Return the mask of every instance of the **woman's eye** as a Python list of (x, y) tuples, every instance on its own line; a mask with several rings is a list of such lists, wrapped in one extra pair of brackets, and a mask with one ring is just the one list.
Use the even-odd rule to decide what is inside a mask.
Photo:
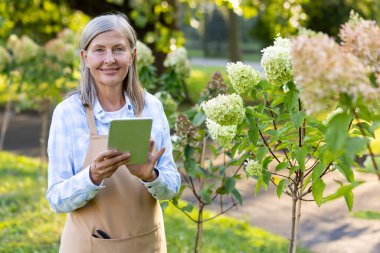
[(95, 49), (95, 52), (98, 53), (102, 53), (105, 51), (103, 49), (99, 48)]
[(114, 51), (120, 53), (120, 52), (124, 52), (124, 49), (122, 48), (115, 48)]

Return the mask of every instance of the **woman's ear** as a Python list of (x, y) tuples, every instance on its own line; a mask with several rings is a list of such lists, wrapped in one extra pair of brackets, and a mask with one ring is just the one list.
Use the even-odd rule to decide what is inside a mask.
[(86, 66), (88, 67), (88, 66), (87, 51), (82, 49), (81, 48), (80, 53), (81, 57)]
[(131, 64), (136, 60), (137, 54), (137, 50), (135, 46), (132, 50), (131, 55), (131, 59), (130, 64)]

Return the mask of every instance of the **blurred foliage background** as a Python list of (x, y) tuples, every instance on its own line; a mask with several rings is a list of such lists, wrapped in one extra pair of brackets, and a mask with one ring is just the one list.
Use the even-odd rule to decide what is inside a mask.
[(140, 40), (149, 45), (153, 49), (159, 71), (163, 70), (162, 65), (165, 54), (169, 52), (172, 47), (185, 45), (188, 50), (202, 56), (210, 56), (228, 58), (232, 60), (237, 60), (248, 54), (257, 54), (259, 49), (267, 46), (278, 35), (287, 36), (297, 33), (297, 29), (301, 26), (333, 35), (337, 35), (340, 24), (344, 23), (349, 15), (350, 9), (354, 10), (366, 19), (380, 20), (380, 2), (376, 0), (290, 0), (286, 1), (274, 0), (241, 0), (237, 1), (227, 0), (204, 1), (198, 0), (153, 0), (147, 1), (135, 0), (24, 0), (17, 1), (0, 0), (0, 43), (4, 44), (10, 34), (20, 35), (25, 34), (41, 45), (53, 37), (65, 27), (77, 32), (81, 30), (89, 18), (106, 12), (117, 11), (126, 13), (137, 32)]

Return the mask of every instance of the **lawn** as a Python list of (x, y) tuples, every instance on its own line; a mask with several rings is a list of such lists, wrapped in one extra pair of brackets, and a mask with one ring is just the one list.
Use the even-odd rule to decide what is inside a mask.
[[(47, 202), (44, 197), (46, 184), (44, 176), (40, 181), (41, 183), (37, 184), (39, 161), (28, 157), (18, 156), (4, 152), (0, 152), (0, 177), (3, 181), (0, 185), (0, 252), (8, 253), (27, 252), (58, 252), (60, 232), (64, 223), (64, 215), (55, 213), (50, 210)], [(287, 252), (287, 239), (274, 235), (257, 228), (251, 226), (245, 222), (224, 216), (205, 224), (203, 252), (274, 252)], [(168, 206), (164, 213), (167, 238), (168, 252), (192, 252), (195, 224), (191, 223), (185, 216), (173, 207)], [(309, 252), (304, 249), (298, 252)], [(206, 212), (206, 216), (210, 216), (210, 212)]]
[(212, 74), (216, 71), (217, 71), (221, 72), (225, 81), (227, 82), (228, 78), (227, 77), (227, 73), (225, 69), (225, 66), (210, 66), (192, 65), (191, 74), (186, 83), (188, 88), (190, 98), (193, 103), (196, 103), (198, 100), (202, 91), (207, 85), (211, 78)]

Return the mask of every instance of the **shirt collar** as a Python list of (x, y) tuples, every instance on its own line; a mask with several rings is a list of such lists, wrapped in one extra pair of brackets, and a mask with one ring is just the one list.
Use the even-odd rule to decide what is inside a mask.
[[(94, 115), (96, 119), (103, 121), (105, 120), (105, 112), (100, 103), (98, 99), (98, 97), (96, 97), (93, 109)], [(127, 106), (128, 111), (127, 113), (129, 117), (134, 117), (134, 113), (133, 106), (129, 98), (124, 91), (124, 95)]]

